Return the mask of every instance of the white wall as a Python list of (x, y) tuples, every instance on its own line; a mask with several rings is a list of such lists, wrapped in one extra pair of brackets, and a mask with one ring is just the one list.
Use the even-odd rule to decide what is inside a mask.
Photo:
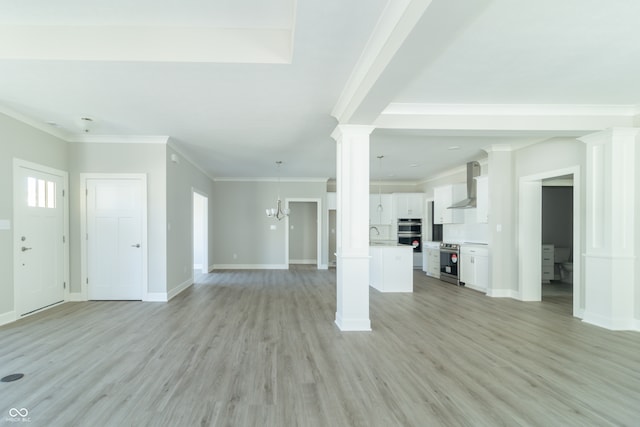
[(147, 173), (148, 247), (148, 291), (154, 293), (166, 293), (166, 270), (165, 265), (167, 257), (166, 249), (167, 245), (166, 232), (166, 173), (165, 168), (166, 144), (133, 143), (129, 144), (115, 143), (69, 143), (70, 196), (71, 292), (81, 292), (81, 258), (80, 213), (81, 203), (85, 203), (85, 199), (80, 193), (80, 173)]
[[(213, 226), (216, 238), (213, 250), (214, 263), (215, 267), (226, 266), (252, 266), (273, 267), (282, 266), (287, 263), (285, 252), (285, 221), (280, 221), (266, 216), (265, 209), (275, 207), (278, 186), (277, 182), (261, 181), (215, 181), (215, 203), (211, 214), (215, 220)], [(320, 198), (322, 205), (322, 264), (327, 264), (328, 233), (324, 232), (327, 228), (328, 216), (327, 211), (324, 207), (326, 203), (326, 182), (281, 182), (280, 187), (280, 195), (283, 202), (288, 198)], [(275, 225), (275, 230), (270, 229)]]
[(64, 171), (68, 171), (67, 143), (50, 135), (0, 113), (0, 220), (10, 220), (10, 230), (0, 230), (0, 318), (4, 313), (14, 312), (13, 249), (13, 158), (21, 159)]

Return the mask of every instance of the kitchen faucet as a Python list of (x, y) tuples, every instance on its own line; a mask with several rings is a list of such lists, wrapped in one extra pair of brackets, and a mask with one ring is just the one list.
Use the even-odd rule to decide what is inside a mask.
[(371, 231), (371, 230), (375, 230), (376, 231), (376, 235), (379, 236), (380, 234), (380, 233), (377, 227), (375, 226), (370, 226), (369, 229), (369, 235)]

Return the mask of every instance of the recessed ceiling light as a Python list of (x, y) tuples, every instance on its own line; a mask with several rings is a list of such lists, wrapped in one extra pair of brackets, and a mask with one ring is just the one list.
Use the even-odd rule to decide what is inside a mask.
[(460, 146), (452, 146), (448, 147), (448, 150), (456, 150), (460, 149)]
[(45, 123), (50, 126), (54, 127), (58, 127), (59, 126), (56, 122), (52, 121), (46, 121)]
[(410, 167), (414, 168), (420, 166), (416, 163), (413, 163), (409, 165)]

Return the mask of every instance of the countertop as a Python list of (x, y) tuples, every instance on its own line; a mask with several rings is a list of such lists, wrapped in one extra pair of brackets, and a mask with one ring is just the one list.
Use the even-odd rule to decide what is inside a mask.
[(377, 241), (370, 241), (369, 246), (372, 247), (405, 247), (412, 248), (412, 246), (410, 245), (404, 244), (400, 244), (396, 241), (392, 240), (381, 240)]

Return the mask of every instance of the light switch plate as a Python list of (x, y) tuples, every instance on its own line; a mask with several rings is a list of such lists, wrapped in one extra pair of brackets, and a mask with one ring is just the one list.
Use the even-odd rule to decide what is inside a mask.
[(0, 230), (10, 230), (11, 228), (10, 224), (10, 220), (0, 220)]

